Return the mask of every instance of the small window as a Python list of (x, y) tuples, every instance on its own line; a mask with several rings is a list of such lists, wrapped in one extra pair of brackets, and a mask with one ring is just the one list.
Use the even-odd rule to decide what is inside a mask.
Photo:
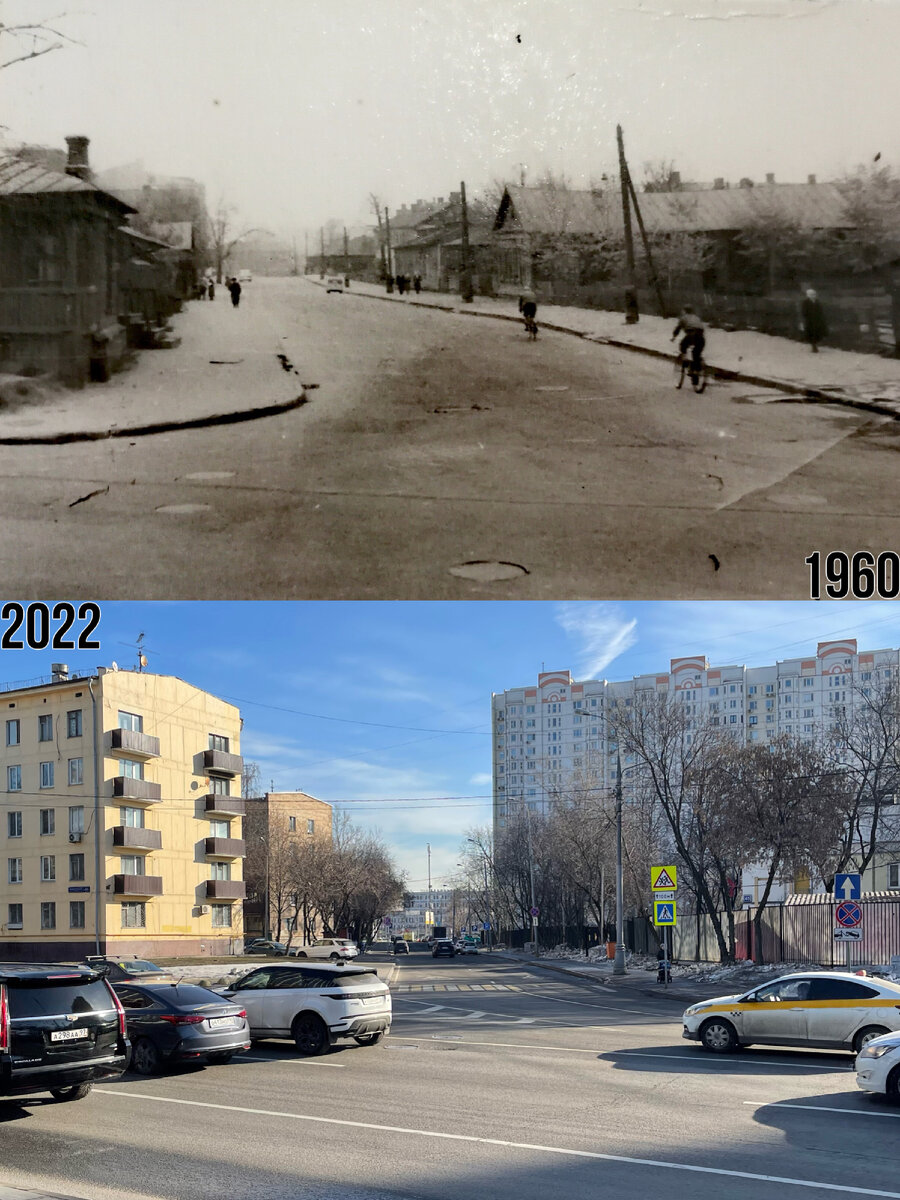
[(55, 776), (54, 763), (51, 761), (40, 763), (40, 787), (43, 789), (50, 789), (54, 787), (54, 780)]
[(229, 778), (218, 777), (212, 776), (209, 781), (210, 787), (210, 794), (217, 795), (230, 795), (230, 786), (231, 782)]
[(128, 759), (120, 759), (118, 764), (119, 768), (119, 775), (128, 778), (144, 780), (144, 763)]
[(56, 902), (41, 902), (41, 930), (52, 930), (56, 928)]
[(124, 827), (135, 828), (145, 828), (145, 814), (143, 809), (132, 807), (120, 807), (120, 822)]
[(146, 906), (144, 902), (126, 902), (121, 905), (122, 911), (122, 928), (146, 928)]
[(296, 832), (297, 828), (297, 820), (296, 816), (288, 816), (288, 832)]
[(209, 822), (209, 837), (228, 838), (230, 830), (229, 821), (216, 819)]
[(120, 710), (118, 713), (118, 728), (140, 733), (143, 733), (143, 719), (141, 715)]
[(226, 736), (209, 733), (209, 749), (218, 751), (229, 752), (230, 743), (230, 739)]
[(122, 855), (120, 858), (120, 867), (122, 875), (135, 876), (143, 876), (145, 873), (145, 860), (143, 855)]
[(315, 819), (307, 819), (307, 834), (310, 835), (314, 834), (315, 830)]
[(83, 757), (68, 759), (68, 784), (71, 786), (78, 786), (83, 784)]
[(212, 904), (212, 928), (228, 928), (232, 925), (231, 909), (231, 905), (227, 904)]
[(810, 999), (815, 1000), (865, 1000), (877, 997), (879, 993), (875, 989), (868, 987), (863, 984), (839, 979), (813, 979), (811, 988)]
[(900, 863), (895, 862), (887, 864), (888, 888), (892, 889), (896, 889), (900, 888)]
[(69, 854), (69, 877), (70, 881), (77, 882), (84, 881), (85, 877), (85, 857), (83, 853)]
[(55, 859), (55, 855), (42, 855), (40, 859), (40, 877), (42, 882), (52, 882), (56, 880)]
[(84, 816), (85, 811), (83, 806), (74, 806), (69, 808), (69, 830), (70, 834), (83, 834), (85, 829)]
[(11, 884), (19, 884), (23, 882), (23, 877), (22, 858), (8, 858), (8, 882)]
[(210, 873), (209, 878), (212, 880), (230, 880), (231, 876), (231, 864), (228, 862), (213, 861), (210, 865)]
[(67, 713), (67, 737), (72, 738), (82, 736), (82, 710), (72, 710)]
[(7, 766), (8, 788), (8, 792), (21, 791), (22, 789), (21, 765)]
[(13, 838), (22, 838), (22, 811), (11, 811), (7, 813), (8, 837)]
[(52, 741), (53, 735), (53, 719), (51, 714), (43, 714), (38, 717), (39, 725), (38, 740), (41, 742)]
[(70, 928), (75, 929), (83, 929), (85, 926), (85, 901), (69, 901), (70, 915)]
[(9, 929), (21, 929), (23, 926), (23, 905), (20, 903), (10, 903), (8, 906), (8, 918), (7, 925)]
[(40, 809), (40, 834), (43, 836), (51, 836), (55, 834), (55, 809)]
[(6, 745), (11, 746), (20, 744), (20, 719), (6, 720)]

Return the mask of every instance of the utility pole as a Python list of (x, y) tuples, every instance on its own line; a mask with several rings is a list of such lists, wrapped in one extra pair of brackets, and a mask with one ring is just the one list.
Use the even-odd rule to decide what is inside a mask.
[(426, 844), (427, 854), (427, 885), (428, 889), (426, 915), (426, 926), (427, 928), (429, 915), (431, 916), (432, 931), (434, 926), (432, 895), (431, 868), (431, 853), (430, 844)]
[(616, 814), (616, 943), (613, 971), (613, 975), (623, 975), (627, 973), (625, 962), (624, 927), (623, 867), (622, 844), (622, 807), (623, 803), (622, 788), (621, 757), (617, 753)]
[(460, 186), (461, 220), (460, 275), (460, 294), (463, 301), (470, 304), (473, 300), (473, 295), (470, 256), (468, 217), (465, 183), (461, 181)]
[(637, 298), (634, 247), (631, 220), (628, 180), (628, 169), (625, 157), (622, 126), (617, 124), (617, 137), (620, 179), (623, 211), (623, 219), (628, 277), (628, 284), (625, 297), (626, 323), (637, 323), (639, 316)]
[(385, 218), (386, 241), (387, 251), (387, 288), (388, 292), (393, 292), (393, 277), (392, 254), (389, 214), (388, 208), (386, 205), (384, 210)]
[(665, 301), (660, 282), (654, 265), (650, 246), (633, 182), (626, 165), (627, 181), (630, 194), (638, 224), (647, 261), (650, 278), (656, 292), (661, 316), (665, 317), (667, 313)]
[(320, 279), (324, 279), (325, 275), (325, 250), (324, 227), (321, 227), (320, 232), (321, 257), (320, 260)]
[(533, 845), (530, 810), (525, 802), (526, 823), (528, 840), (530, 887), (531, 915), (531, 930), (535, 956), (539, 956), (538, 936), (537, 932), (538, 924), (538, 918), (536, 910), (535, 893)]
[(348, 234), (345, 226), (343, 232), (344, 258), (344, 267), (345, 281), (349, 281), (349, 275), (350, 273), (349, 262)]

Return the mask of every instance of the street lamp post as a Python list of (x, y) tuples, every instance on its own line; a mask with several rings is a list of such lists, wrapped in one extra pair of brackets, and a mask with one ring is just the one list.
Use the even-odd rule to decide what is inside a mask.
[(270, 868), (269, 845), (268, 837), (260, 836), (259, 840), (264, 843), (266, 852), (265, 879), (265, 900), (264, 923), (264, 938), (271, 939), (270, 895)]
[(613, 971), (614, 976), (627, 974), (625, 963), (624, 924), (623, 869), (622, 846), (622, 779), (620, 754), (617, 754), (616, 815), (616, 927), (617, 935)]

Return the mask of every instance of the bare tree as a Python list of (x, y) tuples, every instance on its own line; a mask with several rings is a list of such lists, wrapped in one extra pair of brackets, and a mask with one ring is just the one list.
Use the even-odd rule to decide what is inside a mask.
[(682, 188), (680, 172), (676, 170), (674, 160), (659, 159), (643, 163), (643, 175), (642, 190), (647, 193), (662, 192), (680, 192)]
[(244, 239), (254, 233), (270, 235), (267, 229), (251, 227), (235, 232), (234, 221), (235, 207), (220, 199), (214, 212), (209, 215), (208, 219), (210, 238), (210, 248), (213, 257), (217, 283), (221, 283), (225, 265), (237, 245)]
[(63, 13), (49, 18), (43, 22), (30, 22), (7, 25), (0, 22), (0, 69), (6, 68), (21, 62), (28, 61), (63, 48), (67, 45), (82, 44), (55, 27), (59, 21), (65, 20), (68, 14)]

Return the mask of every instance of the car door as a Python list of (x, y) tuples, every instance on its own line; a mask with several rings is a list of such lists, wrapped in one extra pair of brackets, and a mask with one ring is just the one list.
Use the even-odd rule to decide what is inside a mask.
[(825, 1045), (839, 1047), (850, 1046), (854, 1035), (858, 1029), (870, 1024), (890, 1028), (890, 1023), (884, 1019), (890, 1014), (870, 1007), (872, 1001), (879, 999), (880, 994), (875, 988), (859, 982), (836, 978), (821, 977), (812, 981), (809, 1010), (809, 1040)]
[(309, 968), (291, 967), (273, 971), (271, 980), (267, 989), (264, 1002), (267, 1026), (272, 1031), (283, 1036), (289, 1036), (294, 1017), (304, 1006), (304, 999), (300, 991), (310, 986), (310, 980), (314, 975), (317, 979), (319, 974)]
[(246, 1010), (251, 1037), (255, 1037), (265, 1034), (269, 1028), (266, 1024), (265, 1000), (274, 970), (273, 968), (264, 967), (254, 971), (226, 990), (228, 996)]
[(745, 1041), (773, 1044), (801, 1044), (807, 1040), (807, 1014), (806, 1001), (810, 991), (812, 980), (807, 977), (792, 977), (763, 986), (741, 1002), (740, 1035)]

